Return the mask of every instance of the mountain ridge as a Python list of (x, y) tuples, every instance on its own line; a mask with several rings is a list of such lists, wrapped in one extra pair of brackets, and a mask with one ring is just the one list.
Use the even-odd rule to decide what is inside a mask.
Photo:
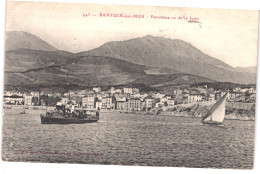
[(172, 68), (178, 71), (201, 76), (206, 78), (213, 79), (219, 81), (229, 81), (237, 83), (251, 83), (256, 81), (256, 75), (250, 73), (238, 71), (233, 67), (227, 64), (220, 60), (207, 55), (202, 52), (191, 44), (181, 40), (174, 40), (166, 38), (160, 37), (155, 37), (151, 35), (123, 41), (112, 41), (104, 44), (97, 48), (87, 51), (78, 53), (77, 55), (88, 55), (105, 56), (114, 57), (119, 59), (128, 61), (134, 63), (148, 66)]
[(20, 72), (5, 72), (5, 85), (21, 86), (24, 85), (50, 85), (63, 84), (65, 87), (67, 83), (67, 71), (68, 75), (69, 83), (74, 85), (87, 86), (94, 86), (121, 85), (125, 85), (144, 84), (150, 86), (157, 85), (161, 83), (165, 83), (175, 85), (175, 80), (184, 76), (189, 78), (187, 79), (184, 78), (181, 82), (185, 82), (185, 84), (191, 84), (198, 80), (204, 82), (213, 82), (213, 80), (208, 79), (204, 79), (200, 77), (196, 77), (196, 80), (192, 75), (184, 73), (180, 73), (170, 74), (172, 73), (156, 75), (150, 74), (145, 71), (148, 67), (141, 65), (134, 64), (126, 61), (108, 57), (92, 56), (84, 56), (82, 57), (76, 57), (64, 64), (54, 65), (30, 69)]
[[(95, 49), (83, 52), (73, 53), (56, 49), (54, 50), (51, 49), (43, 50), (27, 48), (18, 48), (5, 51), (5, 85), (40, 84), (55, 84), (57, 83), (66, 84), (66, 72), (70, 72), (71, 83), (85, 86), (92, 85), (117, 85), (143, 83), (147, 83), (147, 85), (158, 86), (182, 84), (190, 84), (200, 82), (206, 82), (229, 81), (237, 83), (256, 83), (255, 75), (244, 71), (239, 71), (219, 60), (211, 57), (203, 53), (189, 43), (178, 39), (172, 42), (172, 39), (150, 36), (141, 37), (138, 43), (136, 41), (137, 38), (130, 39), (130, 44), (123, 41), (113, 41), (106, 43)], [(136, 60), (129, 59), (128, 55), (134, 55)], [(46, 41), (40, 41), (40, 45)], [(169, 45), (174, 47), (169, 49)], [(216, 77), (225, 77), (223, 78), (214, 78)], [(156, 60), (155, 64), (152, 60)], [(238, 82), (237, 78), (241, 79)], [(174, 56), (172, 59), (170, 56)]]
[(6, 33), (5, 46), (5, 50), (13, 50), (21, 48), (24, 48), (36, 50), (53, 51), (57, 50), (56, 48), (52, 46), (48, 43), (44, 41), (38, 37), (27, 32), (21, 31), (7, 31)]

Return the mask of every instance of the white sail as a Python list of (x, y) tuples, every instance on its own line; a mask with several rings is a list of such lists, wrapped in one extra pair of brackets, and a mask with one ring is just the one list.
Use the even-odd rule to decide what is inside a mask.
[(219, 122), (223, 122), (225, 115), (225, 106), (226, 100), (223, 100), (223, 101), (220, 105), (212, 114), (212, 121)]
[(203, 118), (203, 122), (206, 123), (222, 123), (225, 117), (225, 107), (227, 94), (226, 94), (216, 102), (207, 113)]
[(212, 115), (210, 115), (204, 119), (203, 118), (203, 122), (208, 122), (212, 120)]

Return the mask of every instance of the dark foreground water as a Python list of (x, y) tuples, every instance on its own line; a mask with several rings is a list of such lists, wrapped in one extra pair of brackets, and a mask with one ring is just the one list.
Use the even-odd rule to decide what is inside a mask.
[(137, 165), (162, 166), (204, 167), (217, 168), (253, 168), (254, 139), (254, 121), (225, 120), (224, 127), (206, 125), (202, 125), (199, 118), (177, 117), (165, 116), (137, 115), (113, 113), (102, 113), (99, 123), (72, 125), (41, 125), (39, 114), (44, 111), (30, 110), (26, 110), (27, 114), (18, 114), (22, 110), (16, 109), (9, 109), (4, 112), (3, 129), (2, 156), (4, 160), (13, 161), (29, 161), (79, 163), (98, 164)]

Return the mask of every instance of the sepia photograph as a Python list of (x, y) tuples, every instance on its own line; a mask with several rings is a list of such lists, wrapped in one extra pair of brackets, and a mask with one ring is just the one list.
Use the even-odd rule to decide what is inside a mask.
[(253, 10), (174, 7), (98, 4), (55, 2), (6, 1), (4, 64), (3, 74), (2, 137), (2, 160), (12, 162), (63, 163), (93, 164), (102, 165), (145, 166), (199, 168), (230, 169), (254, 169), (254, 162), (256, 103), (259, 11)]

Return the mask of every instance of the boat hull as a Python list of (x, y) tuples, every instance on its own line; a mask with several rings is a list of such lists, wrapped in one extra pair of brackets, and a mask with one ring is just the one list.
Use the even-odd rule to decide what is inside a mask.
[(223, 125), (223, 123), (222, 122), (212, 121), (206, 121), (202, 122), (203, 124), (216, 125)]
[(80, 119), (76, 118), (70, 118), (54, 117), (56, 116), (52, 117), (46, 117), (42, 115), (40, 116), (41, 120), (41, 124), (75, 124), (92, 123), (96, 122), (100, 119), (96, 117), (92, 118), (84, 118)]

